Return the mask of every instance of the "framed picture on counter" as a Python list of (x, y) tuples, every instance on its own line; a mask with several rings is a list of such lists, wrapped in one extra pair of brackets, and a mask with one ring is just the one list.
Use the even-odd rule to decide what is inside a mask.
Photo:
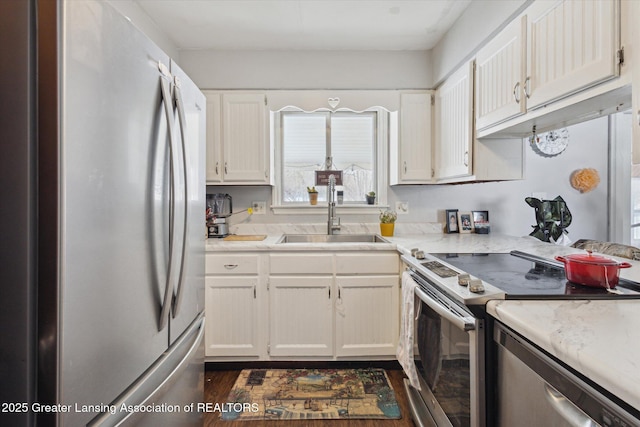
[(472, 211), (473, 221), (473, 225), (476, 233), (483, 234), (488, 234), (490, 229), (489, 215), (488, 211)]
[(472, 213), (470, 212), (459, 212), (458, 217), (458, 227), (460, 233), (473, 233), (474, 229)]
[(458, 210), (456, 209), (450, 209), (446, 210), (446, 233), (457, 233), (459, 232), (458, 223)]

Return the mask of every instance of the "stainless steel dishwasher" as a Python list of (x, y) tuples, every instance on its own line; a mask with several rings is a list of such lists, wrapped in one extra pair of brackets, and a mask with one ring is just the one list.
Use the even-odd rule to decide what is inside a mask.
[(593, 426), (640, 426), (640, 412), (606, 392), (555, 360), (540, 349), (497, 321), (494, 331), (494, 340), (497, 346), (497, 387), (498, 425), (506, 427), (531, 426), (559, 427), (576, 426), (584, 427)]

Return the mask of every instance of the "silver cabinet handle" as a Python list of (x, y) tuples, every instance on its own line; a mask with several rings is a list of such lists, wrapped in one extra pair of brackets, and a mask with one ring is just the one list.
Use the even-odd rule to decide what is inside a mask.
[(530, 98), (530, 81), (531, 81), (530, 77), (527, 77), (525, 80), (524, 88), (524, 92), (527, 99)]
[(229, 270), (234, 269), (238, 267), (238, 264), (225, 264), (224, 267)]
[(517, 82), (515, 86), (514, 87), (513, 93), (515, 101), (519, 104), (520, 102), (519, 90), (520, 86), (520, 82)]
[(576, 427), (597, 427), (598, 425), (589, 417), (579, 409), (569, 400), (562, 394), (546, 382), (544, 385), (547, 400), (556, 411), (567, 422), (569, 426)]
[(175, 235), (175, 225), (176, 217), (175, 212), (176, 208), (175, 204), (176, 198), (176, 185), (175, 181), (178, 168), (177, 156), (173, 131), (173, 125), (174, 119), (171, 98), (170, 84), (164, 77), (160, 77), (161, 83), (161, 93), (164, 105), (165, 115), (167, 122), (167, 130), (169, 135), (170, 149), (170, 182), (171, 180), (169, 199), (169, 216), (170, 220), (169, 225), (169, 241), (168, 264), (165, 288), (158, 326), (159, 331), (163, 330), (167, 325), (169, 313), (171, 306), (171, 299), (173, 295), (173, 275), (175, 259), (175, 247), (176, 242)]
[(404, 172), (406, 175), (407, 171), (407, 162), (405, 161), (404, 160), (403, 165)]
[(188, 260), (186, 248), (187, 248), (189, 236), (189, 181), (187, 152), (186, 123), (184, 107), (179, 81), (175, 76), (174, 99), (177, 110), (181, 141), (180, 145), (182, 157), (182, 176), (184, 181), (183, 208), (184, 215), (182, 229), (180, 268), (175, 296), (173, 300), (172, 309), (172, 314), (174, 318), (178, 315), (181, 305), (185, 279), (185, 272)]
[(257, 298), (256, 291), (256, 285), (254, 285), (253, 288), (253, 296), (255, 300)]
[(218, 175), (219, 173), (219, 163), (220, 162), (216, 161), (215, 168), (215, 174)]
[(224, 173), (227, 174), (228, 174), (228, 166), (226, 161), (225, 160), (224, 167)]
[(469, 156), (469, 152), (467, 150), (464, 155), (464, 164), (467, 168), (469, 166), (468, 163)]

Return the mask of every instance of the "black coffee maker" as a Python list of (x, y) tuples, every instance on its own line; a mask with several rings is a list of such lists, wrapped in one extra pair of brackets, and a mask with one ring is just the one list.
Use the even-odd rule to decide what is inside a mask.
[(216, 194), (207, 194), (206, 201), (207, 205), (206, 218), (208, 233), (208, 237), (220, 238), (229, 235), (229, 227), (226, 219), (232, 215), (232, 197), (228, 194), (218, 193)]

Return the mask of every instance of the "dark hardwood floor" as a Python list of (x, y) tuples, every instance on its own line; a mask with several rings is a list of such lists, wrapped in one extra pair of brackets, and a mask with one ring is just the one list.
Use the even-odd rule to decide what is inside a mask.
[[(225, 421), (220, 418), (220, 413), (205, 413), (204, 418), (204, 427), (211, 427), (328, 427), (326, 426), (336, 427), (414, 427), (411, 417), (403, 384), (404, 372), (400, 369), (387, 369), (387, 373), (395, 392), (401, 410), (402, 418), (397, 420), (288, 420), (281, 421), (275, 420), (251, 421)], [(206, 370), (204, 379), (205, 383), (204, 390), (205, 402), (216, 403), (224, 403), (241, 370)]]

